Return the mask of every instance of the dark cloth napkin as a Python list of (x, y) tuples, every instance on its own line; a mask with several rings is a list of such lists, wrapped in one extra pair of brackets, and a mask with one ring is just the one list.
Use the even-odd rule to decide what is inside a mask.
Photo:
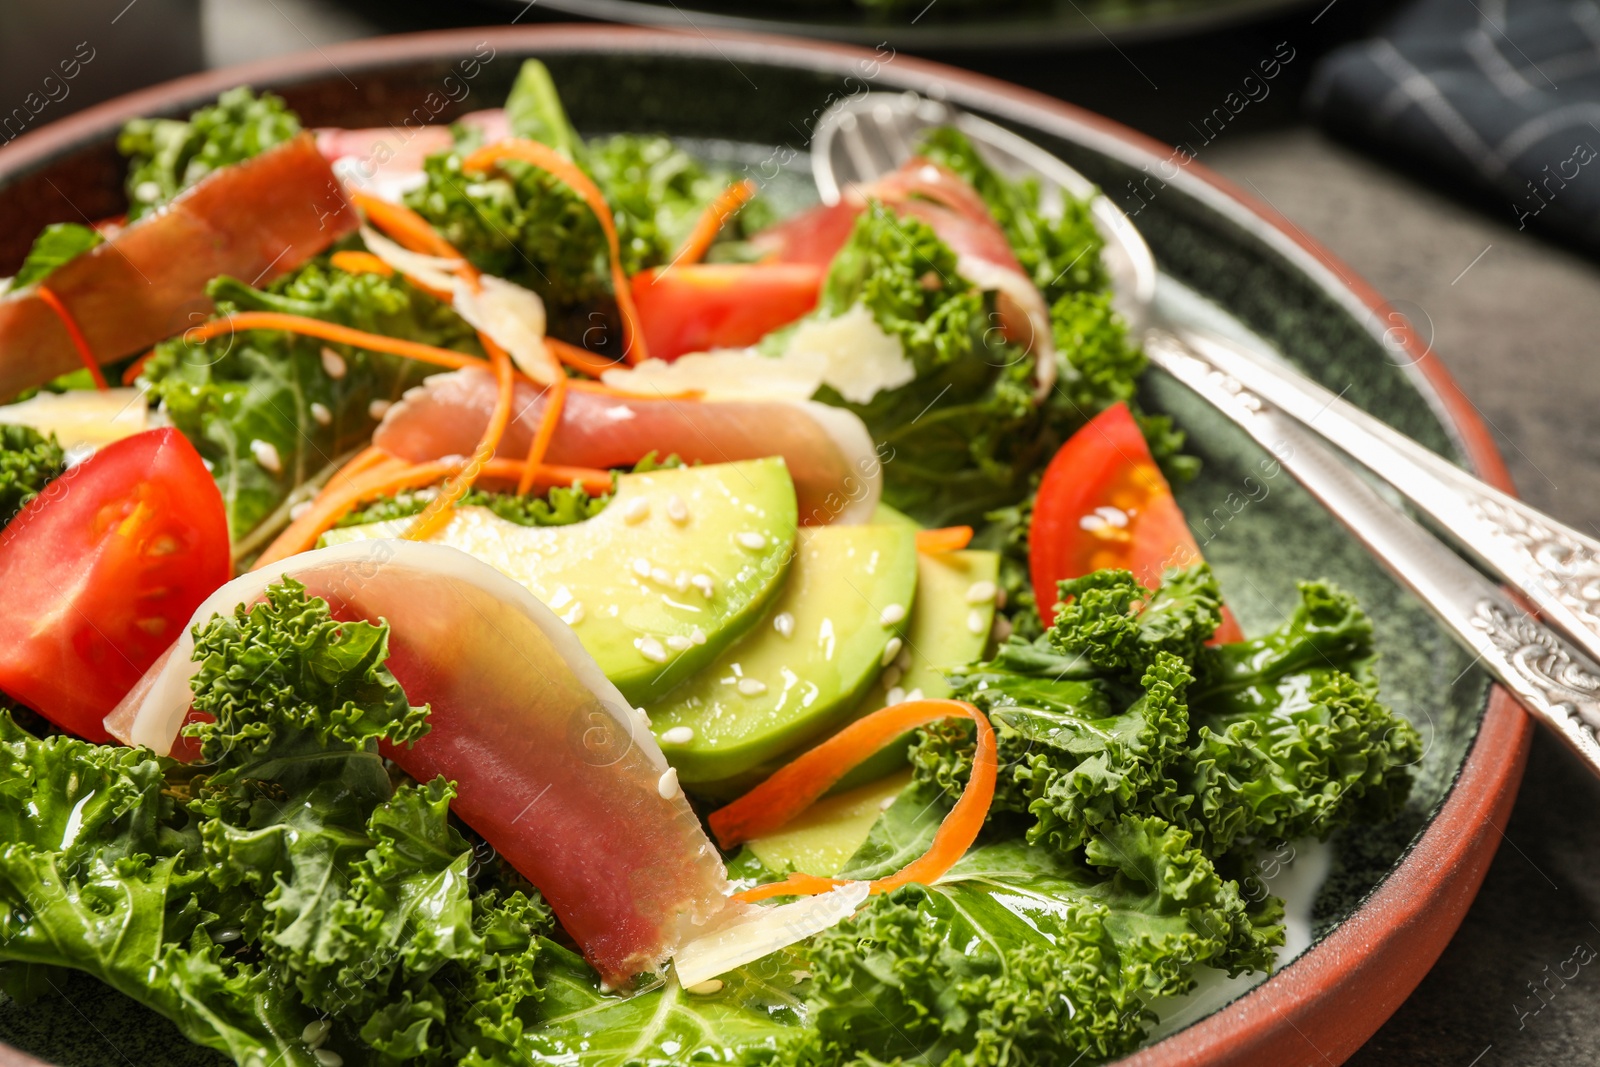
[(1345, 46), (1329, 54), (1316, 71), (1307, 99), (1313, 112), (1328, 129), (1366, 144), (1378, 155), (1406, 165), (1437, 184), (1467, 188), (1518, 228), (1535, 229), (1600, 254), (1600, 4), (1586, 0), (1414, 0), (1376, 38)]

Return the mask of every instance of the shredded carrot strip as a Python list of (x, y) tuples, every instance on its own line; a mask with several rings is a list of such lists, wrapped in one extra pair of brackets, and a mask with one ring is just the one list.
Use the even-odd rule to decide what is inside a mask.
[(394, 355), (453, 369), (486, 365), (483, 359), (452, 350), (372, 333), (313, 318), (285, 313), (256, 311), (236, 313), (211, 320), (184, 333), (184, 340), (197, 342), (235, 331), (257, 329), (280, 330)]
[(643, 333), (627, 278), (621, 263), (620, 244), (612, 213), (600, 190), (580, 168), (550, 147), (536, 141), (513, 139), (484, 147), (471, 154), (462, 164), (464, 170), (471, 172), (487, 171), (503, 159), (516, 159), (548, 172), (579, 195), (595, 214), (607, 239), (615, 298), (623, 320), (625, 357), (630, 364), (649, 358)]
[(568, 389), (566, 376), (561, 376), (549, 389), (546, 394), (547, 401), (525, 461), (525, 468), (518, 484), (518, 494), (525, 494), (529, 491), (546, 454), (560, 421)]
[(479, 335), (490, 353), (492, 367), (497, 380), (497, 397), (490, 419), (470, 459), (464, 468), (450, 477), (441, 491), (414, 520), (402, 536), (409, 540), (425, 540), (450, 521), (455, 505), (470, 488), (486, 462), (493, 457), (509, 421), (513, 396), (514, 368), (507, 352), (485, 335)]
[(607, 370), (615, 368), (619, 365), (615, 360), (595, 354), (575, 345), (547, 336), (544, 340), (547, 347), (560, 362), (596, 379)]
[(757, 186), (751, 180), (745, 179), (731, 185), (709, 204), (670, 261), (671, 266), (697, 263), (702, 259), (721, 230), (733, 216), (757, 194)]
[(915, 546), (917, 551), (928, 554), (939, 554), (958, 551), (967, 547), (973, 536), (973, 528), (969, 526), (957, 526), (953, 527), (919, 530), (915, 535)]
[(139, 357), (122, 372), (121, 383), (126, 386), (131, 385), (135, 382), (155, 353), (154, 348)]
[[(997, 773), (996, 741), (987, 718), (971, 704), (954, 700), (928, 699), (905, 702), (871, 713), (789, 763), (744, 796), (710, 815), (709, 825), (723, 849), (778, 830), (803, 812), (849, 771), (910, 730), (947, 718), (970, 718), (977, 726), (977, 744), (969, 783), (936, 832), (932, 844), (924, 854), (895, 873), (869, 883), (872, 894), (883, 893), (913, 881), (930, 884), (950, 869), (975, 841), (992, 803)], [(777, 896), (820, 894), (847, 883), (843, 880), (800, 873), (735, 895), (734, 899), (753, 902)]]
[(350, 274), (375, 273), (387, 277), (393, 276), (395, 272), (392, 266), (374, 254), (363, 251), (346, 250), (334, 253), (330, 258), (331, 265), (337, 269)]
[[(543, 464), (538, 468), (533, 488), (546, 489), (556, 486), (583, 488), (591, 497), (609, 494), (615, 485), (612, 472), (603, 469), (563, 465)], [(483, 479), (513, 484), (519, 481), (525, 469), (524, 460), (495, 458), (485, 464), (481, 475)]]
[(464, 461), (458, 460), (410, 464), (391, 456), (370, 466), (361, 473), (335, 484), (331, 481), (314, 500), (310, 509), (293, 521), (264, 551), (255, 564), (254, 570), (310, 549), (319, 537), (359, 503), (387, 493), (426, 486), (460, 469)]
[(443, 258), (461, 258), (460, 252), (447, 242), (420, 214), (405, 206), (381, 199), (358, 191), (350, 194), (351, 201), (362, 210), (372, 223), (402, 246), (412, 251)]
[(109, 385), (87, 340), (72, 315), (57, 295), (44, 285), (37, 285), (36, 290), (37, 295), (57, 316), (67, 333), (77, 353), (99, 390), (109, 390)]

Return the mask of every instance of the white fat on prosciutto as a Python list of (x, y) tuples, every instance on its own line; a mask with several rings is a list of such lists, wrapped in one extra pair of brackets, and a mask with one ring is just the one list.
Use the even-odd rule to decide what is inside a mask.
[[(575, 389), (569, 391), (545, 460), (552, 464), (604, 468), (631, 466), (652, 451), (662, 456), (675, 454), (688, 462), (720, 463), (775, 455), (783, 457), (795, 484), (801, 521), (809, 525), (869, 523), (882, 495), (882, 465), (866, 426), (850, 411), (806, 400), (732, 400), (715, 402), (648, 395), (615, 395)], [(483, 369), (471, 368), (431, 377), (405, 394), (387, 413), (374, 434), (374, 445), (413, 463), (471, 453), (488, 422), (497, 395), (493, 377)], [(496, 453), (503, 458), (522, 459), (527, 453), (547, 402), (540, 387), (520, 380), (515, 384), (511, 418)]]
[(690, 985), (763, 957), (835, 924), (865, 899), (866, 883), (783, 907), (757, 907), (730, 901), (725, 867), (670, 770), (642, 711), (631, 707), (556, 615), (518, 584), (483, 562), (453, 548), (400, 540), (356, 541), (295, 556), (227, 583), (197, 608), (183, 634), (106, 720), (108, 731), (124, 742), (170, 753), (189, 712), (195, 626), (261, 600), (268, 587), (290, 576), (327, 601), (337, 619), (385, 621), (390, 625), (388, 666), (413, 703), (429, 705), (429, 734), (410, 747), (385, 747), (385, 753), (420, 782), (442, 776), (458, 784), (452, 808), (540, 891), (605, 982), (615, 987), (672, 959)]
[[(321, 128), (315, 131), (317, 148), (347, 185), (386, 199), (397, 201), (408, 191), (424, 183), (423, 164), (427, 156), (450, 150), (455, 142), (449, 124), (407, 125), (370, 128)], [(502, 108), (470, 112), (457, 120), (461, 125), (478, 130), (486, 144), (509, 137), (509, 125)]]
[(804, 319), (795, 329), (781, 355), (767, 356), (753, 349), (729, 349), (687, 354), (669, 362), (652, 358), (632, 367), (609, 370), (602, 376), (606, 385), (646, 395), (697, 392), (706, 400), (810, 399), (823, 385), (831, 387), (850, 403), (868, 404), (878, 393), (912, 382), (916, 372), (898, 340), (886, 334), (868, 310), (858, 304), (837, 317)]

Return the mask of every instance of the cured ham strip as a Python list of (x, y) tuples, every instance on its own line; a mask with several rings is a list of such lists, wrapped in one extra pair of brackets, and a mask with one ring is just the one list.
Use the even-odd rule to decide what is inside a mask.
[[(356, 228), (357, 218), (311, 136), (306, 133), (251, 160), (215, 171), (156, 212), (113, 234), (106, 242), (68, 262), (49, 276), (48, 285), (80, 326), (93, 353), (103, 363), (136, 352), (211, 316), (213, 306), (204, 289), (215, 276), (226, 274), (260, 285), (291, 269)], [(7, 357), (0, 365), (0, 395), (9, 395), (80, 366), (81, 361), (59, 316), (29, 287), (0, 299), (0, 349)]]
[[(191, 626), (259, 600), (268, 586), (289, 575), (329, 602), (337, 618), (385, 620), (391, 625), (389, 666), (413, 703), (430, 705), (430, 733), (413, 746), (384, 752), (420, 781), (441, 775), (458, 783), (454, 810), (542, 892), (591, 963), (613, 986), (657, 967), (725, 910), (728, 886), (724, 866), (675, 780), (645, 720), (607, 680), (567, 626), (520, 585), (461, 551), (437, 545), (385, 540), (350, 543), (299, 555), (234, 580), (208, 598), (194, 614)], [(193, 640), (189, 629), (106, 721), (118, 738), (166, 753), (172, 749), (189, 706)]]
[[(397, 126), (345, 129), (320, 127), (316, 132), (317, 148), (346, 180), (392, 200), (421, 181), (424, 161), (430, 155), (450, 150), (454, 145), (454, 138), (449, 125)], [(511, 135), (504, 109), (488, 109), (465, 114), (457, 122), (480, 132), (485, 143), (503, 140)]]
[[(633, 396), (574, 389), (568, 393), (544, 462), (557, 465), (606, 468), (631, 466), (653, 450), (662, 456), (676, 454), (688, 462), (721, 463), (776, 455), (783, 456), (795, 483), (801, 522), (810, 525), (869, 522), (881, 494), (881, 470), (867, 428), (850, 412), (807, 401), (702, 401)], [(373, 445), (412, 463), (471, 453), (493, 411), (496, 392), (493, 377), (478, 367), (431, 377), (391, 408), (374, 434)], [(499, 443), (497, 455), (519, 460), (526, 456), (545, 408), (544, 392), (521, 379), (515, 385), (511, 421)]]
[(1001, 329), (1007, 340), (1035, 353), (1039, 395), (1049, 391), (1055, 380), (1055, 349), (1048, 308), (1040, 292), (1023, 270), (1007, 238), (975, 190), (950, 169), (916, 157), (865, 190), (852, 190), (835, 205), (818, 207), (791, 218), (752, 238), (752, 244), (779, 262), (828, 264), (843, 246), (866, 203), (873, 199), (900, 214), (924, 221), (956, 255), (959, 274), (983, 290), (995, 292)]

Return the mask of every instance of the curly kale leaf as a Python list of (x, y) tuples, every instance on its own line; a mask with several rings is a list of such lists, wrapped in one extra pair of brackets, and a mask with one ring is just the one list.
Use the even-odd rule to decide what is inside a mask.
[(17, 273), (8, 286), (0, 285), (0, 292), (21, 288), (42, 281), (66, 263), (102, 243), (104, 239), (99, 232), (90, 227), (77, 223), (64, 222), (47, 225), (33, 243)]
[(66, 471), (64, 454), (53, 433), (47, 437), (30, 427), (0, 423), (0, 526), (7, 524), (51, 481)]
[[(258, 541), (269, 516), (286, 522), (289, 494), (369, 439), (382, 408), (434, 370), (415, 361), (281, 332), (256, 330), (217, 337), (194, 345), (179, 337), (158, 345), (140, 379), (209, 464), (224, 499), (235, 544)], [(473, 330), (446, 305), (398, 278), (341, 272), (314, 260), (261, 291), (224, 276), (209, 287), (220, 312), (264, 310), (307, 316), (380, 334), (480, 354)]]
[(1026, 273), (1052, 306), (1066, 294), (1108, 289), (1109, 279), (1099, 256), (1105, 241), (1095, 228), (1088, 201), (1063, 195), (1058, 212), (1050, 213), (1043, 210), (1040, 184), (1033, 176), (1015, 182), (1000, 175), (984, 161), (965, 134), (950, 126), (931, 130), (919, 148), (922, 155), (962, 176), (979, 194), (1006, 235)]
[(214, 104), (197, 110), (186, 120), (138, 118), (126, 123), (118, 139), (118, 151), (130, 160), (126, 186), (129, 201), (128, 222), (135, 221), (219, 168), (246, 160), (293, 138), (302, 129), (298, 118), (280, 97), (266, 92), (258, 97), (248, 87), (240, 86), (224, 92)]
[(1187, 663), (1193, 663), (1220, 622), (1221, 598), (1215, 579), (1205, 564), (1168, 570), (1160, 587), (1153, 591), (1143, 587), (1130, 571), (1103, 570), (1059, 583), (1059, 598), (1063, 602), (1047, 635), (1050, 645), (1067, 656), (1081, 656), (1099, 670), (1132, 676), (1142, 673), (1161, 652), (1171, 653)]

